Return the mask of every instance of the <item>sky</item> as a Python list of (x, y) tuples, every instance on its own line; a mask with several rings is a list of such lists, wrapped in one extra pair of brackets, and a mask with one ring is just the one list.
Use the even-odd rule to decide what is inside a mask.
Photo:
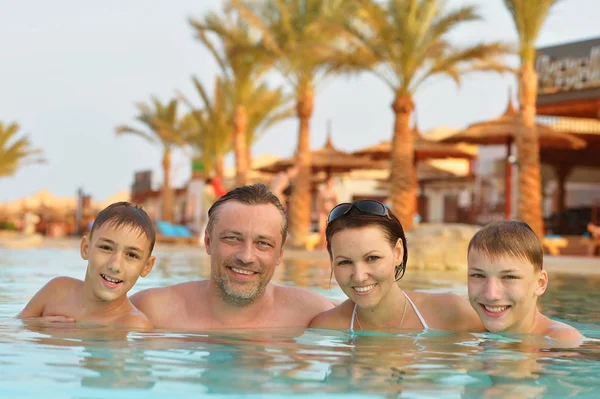
[[(130, 189), (135, 171), (152, 169), (154, 182), (162, 181), (160, 147), (135, 136), (115, 136), (115, 126), (122, 124), (135, 125), (136, 103), (148, 101), (153, 94), (164, 102), (180, 91), (197, 104), (201, 103), (190, 81), (193, 74), (210, 87), (218, 70), (213, 58), (194, 37), (187, 18), (200, 17), (209, 10), (219, 11), (224, 0), (140, 0), (91, 2), (76, 0), (0, 0), (0, 122), (19, 122), (22, 134), (28, 136), (35, 147), (43, 149), (47, 164), (23, 167), (12, 177), (0, 178), (0, 202), (12, 200), (46, 189), (59, 196), (73, 196), (79, 187), (100, 202), (119, 191)], [(331, 120), (334, 146), (349, 152), (391, 138), (393, 123), (391, 104), (393, 92), (373, 75), (366, 73), (357, 76), (330, 78), (317, 87), (314, 112), (311, 122), (311, 146), (316, 149), (325, 143), (327, 121)], [(461, 128), (475, 122), (498, 116), (505, 109), (510, 86), (516, 87), (514, 76), (479, 73), (465, 76), (459, 88), (447, 78), (437, 78), (428, 82), (415, 94), (416, 118), (422, 131), (441, 126)], [(597, 18), (600, 13), (600, 0), (562, 0), (553, 10), (541, 32), (537, 45), (546, 46), (600, 36)], [(466, 4), (476, 4), (484, 21), (467, 24), (455, 31), (451, 38), (458, 44), (497, 40), (515, 42), (516, 36), (513, 23), (501, 0), (448, 0), (450, 8)], [(254, 156), (269, 154), (285, 157), (292, 155), (297, 142), (297, 121), (292, 119), (276, 126), (262, 136), (252, 150)], [(175, 153), (171, 175), (175, 185), (185, 184), (190, 175), (189, 154), (181, 151)], [(226, 163), (233, 165), (230, 155)]]

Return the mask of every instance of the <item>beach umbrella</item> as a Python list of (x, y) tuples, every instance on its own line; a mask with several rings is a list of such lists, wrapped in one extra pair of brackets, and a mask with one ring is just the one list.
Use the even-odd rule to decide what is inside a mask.
[[(505, 217), (510, 220), (511, 214), (511, 203), (512, 191), (511, 187), (512, 173), (512, 166), (511, 162), (512, 154), (512, 145), (516, 139), (521, 125), (519, 115), (513, 104), (511, 97), (509, 96), (508, 104), (505, 112), (501, 116), (491, 120), (469, 125), (466, 129), (458, 131), (454, 134), (441, 140), (442, 143), (464, 143), (482, 145), (506, 145), (507, 150), (506, 159), (506, 171), (505, 182), (506, 186), (505, 201)], [(563, 148), (579, 149), (586, 146), (586, 142), (578, 137), (567, 133), (554, 130), (552, 127), (537, 123), (536, 127), (539, 138), (539, 144), (541, 149), (548, 148)]]

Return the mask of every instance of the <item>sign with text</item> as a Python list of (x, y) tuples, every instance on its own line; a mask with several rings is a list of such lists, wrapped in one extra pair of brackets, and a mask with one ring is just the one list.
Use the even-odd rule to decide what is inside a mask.
[(593, 39), (584, 41), (537, 49), (535, 68), (539, 78), (538, 95), (540, 96), (571, 92), (589, 89), (600, 89), (600, 39)]

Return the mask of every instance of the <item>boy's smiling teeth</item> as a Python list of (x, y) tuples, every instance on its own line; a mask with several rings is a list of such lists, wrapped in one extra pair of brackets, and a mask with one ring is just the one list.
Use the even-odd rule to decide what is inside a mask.
[(109, 282), (114, 283), (121, 283), (122, 281), (123, 280), (115, 279), (114, 279), (104, 274), (101, 274), (102, 278)]
[(255, 272), (247, 270), (240, 269), (232, 267), (231, 269), (235, 272), (241, 274), (250, 275), (255, 274)]
[(367, 292), (374, 288), (376, 284), (370, 284), (372, 285), (358, 287), (354, 287), (355, 290), (359, 292)]
[(488, 311), (494, 313), (498, 313), (502, 312), (508, 308), (510, 306), (495, 306), (481, 305)]

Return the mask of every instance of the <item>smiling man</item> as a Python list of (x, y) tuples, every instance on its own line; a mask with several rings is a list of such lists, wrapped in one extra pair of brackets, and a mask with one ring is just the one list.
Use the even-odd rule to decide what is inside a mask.
[(579, 342), (583, 336), (574, 328), (564, 323), (549, 319), (538, 310), (537, 300), (546, 291), (548, 284), (548, 274), (543, 268), (543, 247), (537, 236), (527, 224), (521, 221), (497, 221), (487, 225), (477, 232), (470, 241), (468, 249), (468, 292), (470, 303), (480, 317), (486, 329), (491, 332), (500, 333), (521, 333), (543, 335), (561, 341)]
[(270, 282), (276, 268), (281, 262), (288, 229), (286, 213), (276, 196), (262, 184), (237, 187), (219, 199), (209, 210), (209, 219), (205, 235), (206, 252), (210, 256), (211, 276), (208, 280), (187, 282), (167, 287), (147, 289), (132, 296), (131, 301), (149, 317), (155, 327), (171, 329), (201, 329), (279, 327), (307, 327), (315, 315), (334, 306), (330, 300), (303, 288), (278, 286)]

